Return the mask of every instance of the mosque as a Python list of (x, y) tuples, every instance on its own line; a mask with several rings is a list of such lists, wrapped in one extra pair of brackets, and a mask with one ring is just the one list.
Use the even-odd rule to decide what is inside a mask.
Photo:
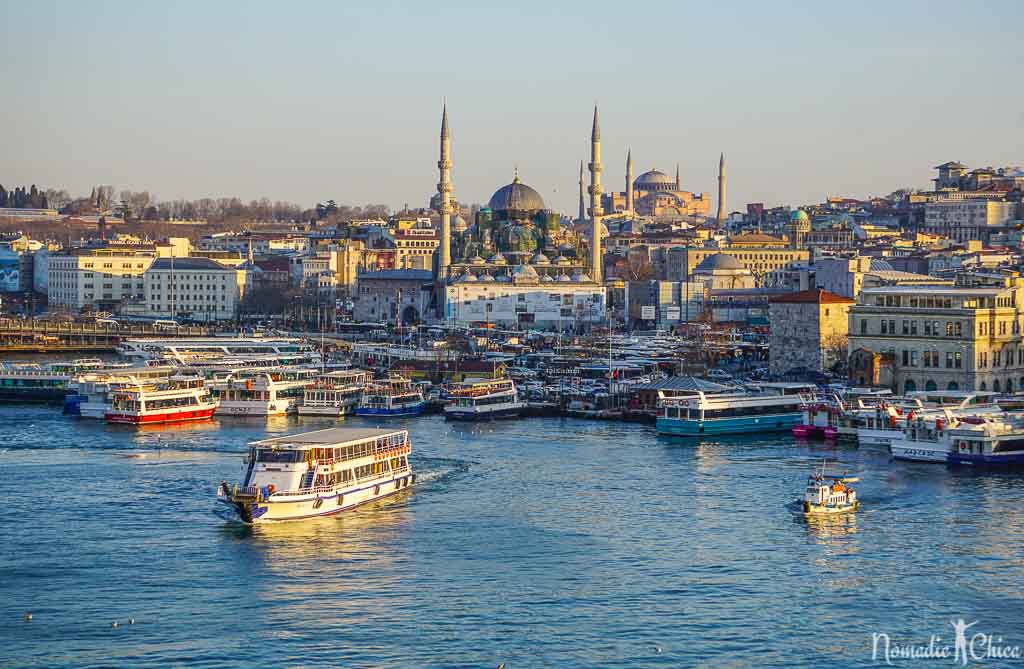
[(626, 171), (626, 190), (619, 192), (610, 192), (602, 196), (602, 207), (605, 212), (655, 218), (679, 218), (695, 216), (707, 217), (710, 212), (710, 199), (703, 193), (695, 193), (682, 189), (678, 164), (674, 179), (667, 174), (656, 169), (651, 169), (634, 179), (631, 150), (627, 154)]
[(595, 107), (592, 129), (589, 226), (563, 226), (560, 214), (547, 208), (540, 193), (520, 180), (517, 170), (511, 183), (498, 188), (469, 225), (459, 221), (453, 199), (451, 140), (446, 106), (442, 113), (438, 192), (430, 202), (440, 214), (441, 240), (434, 274), (436, 314), (443, 321), (465, 323), (487, 322), (509, 327), (520, 326), (544, 329), (578, 329), (603, 322), (606, 312), (606, 291), (602, 281), (602, 237), (608, 234), (603, 225), (599, 118)]

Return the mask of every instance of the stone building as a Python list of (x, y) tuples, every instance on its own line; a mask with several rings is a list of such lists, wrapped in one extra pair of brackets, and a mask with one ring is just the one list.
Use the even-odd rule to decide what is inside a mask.
[(769, 369), (772, 374), (781, 375), (796, 369), (824, 372), (846, 359), (849, 311), (855, 300), (820, 289), (815, 289), (778, 296), (769, 300), (770, 344), (770, 356)]
[(425, 318), (430, 300), (430, 292), (433, 273), (427, 270), (384, 270), (359, 274), (357, 281), (353, 315), (356, 321), (410, 325), (419, 322)]
[(897, 391), (962, 389), (1012, 392), (1024, 387), (1024, 343), (1021, 336), (1024, 301), (1024, 280), (1017, 276), (977, 276), (961, 274), (955, 286), (893, 286), (864, 289), (850, 312), (849, 349), (852, 357), (865, 361), (864, 365), (851, 365), (853, 382), (860, 384), (879, 379)]

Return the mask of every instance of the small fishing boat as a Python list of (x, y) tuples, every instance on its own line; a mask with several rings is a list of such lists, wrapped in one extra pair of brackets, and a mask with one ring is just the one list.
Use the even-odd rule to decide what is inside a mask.
[(847, 484), (859, 482), (857, 477), (850, 477), (845, 474), (838, 475), (828, 473), (826, 463), (823, 463), (820, 469), (814, 469), (809, 476), (802, 504), (803, 513), (807, 515), (827, 515), (847, 513), (855, 511), (860, 507), (855, 490)]

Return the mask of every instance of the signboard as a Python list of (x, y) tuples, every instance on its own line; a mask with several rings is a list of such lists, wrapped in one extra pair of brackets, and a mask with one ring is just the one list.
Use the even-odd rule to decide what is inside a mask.
[(655, 306), (651, 305), (646, 305), (641, 307), (641, 318), (644, 320), (654, 320), (656, 316), (656, 311)]
[(680, 319), (680, 307), (667, 307), (665, 311), (666, 315), (666, 319), (672, 321), (676, 321)]

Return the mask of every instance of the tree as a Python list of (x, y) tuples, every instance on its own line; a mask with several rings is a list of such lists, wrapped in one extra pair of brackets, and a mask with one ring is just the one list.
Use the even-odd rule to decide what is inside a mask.
[(848, 335), (842, 333), (834, 332), (823, 337), (822, 342), (822, 365), (824, 369), (840, 374), (844, 374), (848, 368), (848, 363), (849, 353), (848, 348), (849, 344)]

